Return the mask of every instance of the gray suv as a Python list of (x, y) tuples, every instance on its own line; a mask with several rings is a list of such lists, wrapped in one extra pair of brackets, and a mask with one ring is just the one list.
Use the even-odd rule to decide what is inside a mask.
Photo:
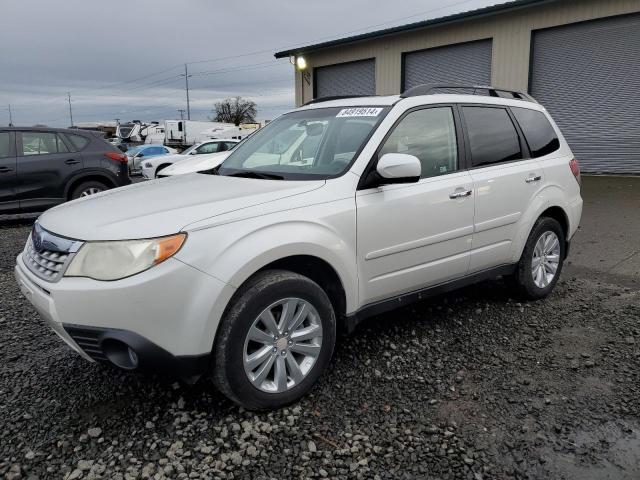
[(126, 155), (103, 139), (90, 132), (68, 129), (9, 127), (0, 129), (0, 213), (15, 213), (41, 211), (66, 201), (131, 183), (128, 175)]

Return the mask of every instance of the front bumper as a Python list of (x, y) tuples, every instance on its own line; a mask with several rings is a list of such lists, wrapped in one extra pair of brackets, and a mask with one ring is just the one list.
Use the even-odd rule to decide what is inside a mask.
[(151, 180), (155, 178), (155, 167), (151, 167), (147, 168), (148, 167), (142, 167), (142, 170), (141, 170), (143, 178), (148, 179), (146, 180)]
[(43, 281), (28, 270), (19, 255), (15, 269), (15, 276), (22, 293), (33, 305), (45, 322), (73, 349), (88, 361), (109, 361), (122, 368), (132, 369), (116, 361), (118, 352), (114, 350), (114, 341), (120, 342), (133, 348), (139, 360), (134, 369), (172, 371), (183, 377), (193, 376), (208, 362), (218, 324), (234, 288), (175, 259), (170, 259), (144, 272), (125, 279), (109, 282), (98, 281), (86, 278), (63, 278), (55, 283)]

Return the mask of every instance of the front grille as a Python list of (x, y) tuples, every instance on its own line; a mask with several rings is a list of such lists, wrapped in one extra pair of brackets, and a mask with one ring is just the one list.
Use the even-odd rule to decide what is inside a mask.
[(89, 356), (96, 361), (107, 362), (108, 360), (100, 347), (100, 335), (102, 334), (102, 330), (85, 328), (66, 325), (64, 325), (64, 328), (78, 346)]
[(27, 242), (23, 255), (23, 260), (28, 269), (41, 279), (50, 282), (56, 282), (60, 280), (74, 255), (83, 243), (81, 242), (57, 236), (45, 230), (36, 223)]
[(69, 254), (61, 253), (48, 250), (37, 252), (33, 246), (33, 242), (29, 239), (23, 258), (25, 263), (30, 270), (42, 279), (52, 282), (58, 281), (66, 268)]

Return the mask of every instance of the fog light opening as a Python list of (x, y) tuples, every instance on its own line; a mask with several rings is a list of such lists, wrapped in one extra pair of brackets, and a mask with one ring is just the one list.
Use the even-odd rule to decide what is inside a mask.
[(112, 363), (118, 367), (127, 370), (133, 370), (137, 368), (139, 364), (138, 356), (135, 350), (125, 343), (119, 340), (113, 339), (107, 339), (102, 342), (102, 349), (105, 355), (109, 360)]

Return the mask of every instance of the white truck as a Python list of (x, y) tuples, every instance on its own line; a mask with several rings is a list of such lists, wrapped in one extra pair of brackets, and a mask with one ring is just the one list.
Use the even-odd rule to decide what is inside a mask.
[(209, 140), (216, 139), (235, 139), (240, 140), (252, 133), (260, 126), (256, 124), (252, 124), (236, 126), (232, 123), (195, 121), (189, 120), (166, 120), (164, 128), (165, 134), (164, 143), (166, 146), (177, 147), (186, 147)]

